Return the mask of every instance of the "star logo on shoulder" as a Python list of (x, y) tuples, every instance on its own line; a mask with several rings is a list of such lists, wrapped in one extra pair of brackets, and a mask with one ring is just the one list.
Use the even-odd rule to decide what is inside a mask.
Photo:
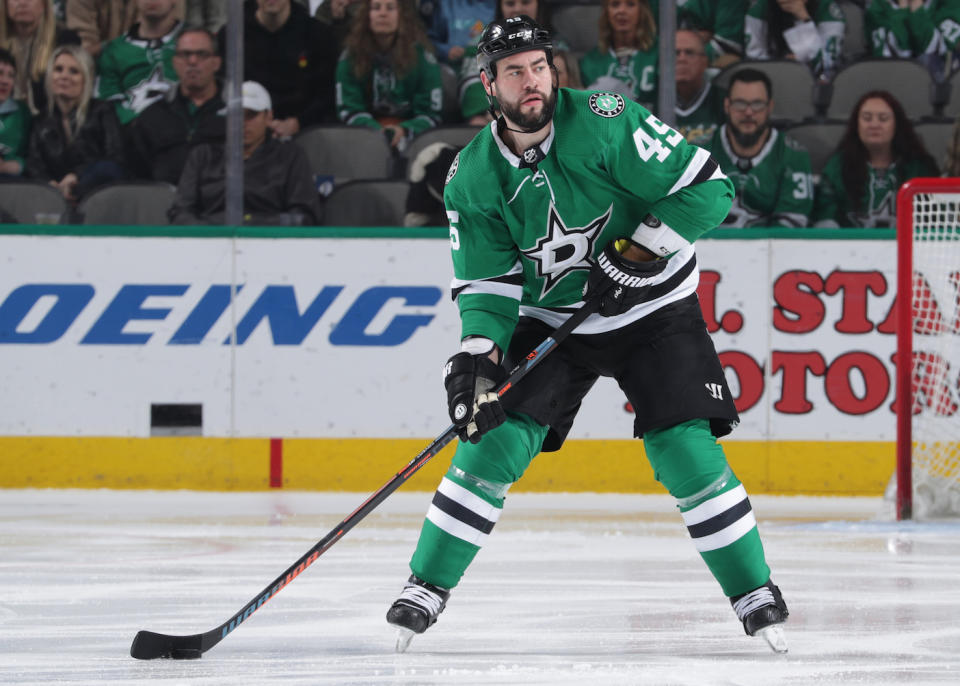
[(609, 221), (612, 211), (612, 204), (603, 215), (596, 218), (583, 227), (567, 227), (552, 202), (548, 210), (548, 222), (546, 234), (538, 240), (534, 248), (521, 251), (523, 255), (535, 263), (538, 277), (544, 281), (540, 296), (541, 300), (555, 287), (562, 278), (577, 270), (590, 270), (591, 264), (590, 259), (595, 241)]

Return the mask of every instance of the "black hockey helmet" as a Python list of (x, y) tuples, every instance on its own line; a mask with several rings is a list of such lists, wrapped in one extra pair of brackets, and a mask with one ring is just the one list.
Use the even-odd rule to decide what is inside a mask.
[(480, 70), (487, 75), (489, 81), (495, 80), (495, 62), (510, 55), (532, 50), (544, 50), (548, 64), (553, 67), (553, 45), (550, 33), (527, 15), (520, 15), (508, 19), (490, 22), (485, 28), (478, 43), (477, 59)]

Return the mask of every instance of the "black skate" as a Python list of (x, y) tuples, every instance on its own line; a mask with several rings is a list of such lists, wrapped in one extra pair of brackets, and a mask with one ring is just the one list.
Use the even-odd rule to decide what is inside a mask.
[(398, 598), (389, 609), (386, 616), (387, 622), (398, 627), (396, 652), (405, 652), (414, 635), (422, 633), (437, 621), (437, 617), (443, 611), (450, 592), (421, 580), (414, 575), (411, 575)]
[(789, 613), (778, 587), (768, 580), (766, 584), (748, 593), (730, 598), (731, 603), (738, 617), (742, 621), (746, 635), (763, 637), (774, 652), (783, 653), (787, 652), (787, 645), (783, 630), (779, 625), (785, 622)]

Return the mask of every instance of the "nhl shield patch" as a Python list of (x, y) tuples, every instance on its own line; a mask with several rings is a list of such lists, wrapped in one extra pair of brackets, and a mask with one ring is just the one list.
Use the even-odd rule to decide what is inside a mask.
[(618, 116), (625, 109), (625, 101), (620, 94), (606, 92), (608, 93), (596, 93), (592, 94), (589, 100), (589, 108), (596, 114), (605, 118), (610, 118)]

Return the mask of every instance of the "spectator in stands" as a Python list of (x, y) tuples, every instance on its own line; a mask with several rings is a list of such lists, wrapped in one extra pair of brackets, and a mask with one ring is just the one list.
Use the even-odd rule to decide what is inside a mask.
[(329, 28), (336, 42), (337, 54), (339, 54), (350, 29), (354, 17), (360, 5), (359, 0), (326, 0), (317, 7), (313, 17)]
[(205, 29), (188, 27), (178, 37), (173, 62), (180, 85), (169, 91), (165, 97), (151, 105), (132, 122), (129, 133), (131, 169), (135, 177), (164, 181), (176, 185), (183, 170), (189, 151), (198, 144), (224, 144), (226, 128), (225, 120), (226, 108), (216, 76), (221, 66), (215, 36)]
[(724, 105), (726, 121), (714, 134), (709, 147), (714, 158), (735, 185), (736, 195), (732, 208), (722, 226), (739, 227), (807, 227), (813, 203), (813, 186), (810, 155), (794, 141), (771, 125), (770, 118), (773, 107), (773, 89), (769, 77), (757, 69), (743, 68), (732, 75)]
[(187, 26), (204, 28), (215, 35), (227, 22), (227, 0), (186, 0), (186, 11), (184, 23)]
[(51, 0), (5, 0), (3, 13), (0, 17), (0, 48), (10, 50), (19, 66), (13, 97), (25, 101), (34, 115), (44, 111), (46, 106), (46, 94), (44, 86), (44, 77), (50, 57), (55, 47), (66, 44), (79, 44), (80, 40), (76, 33), (57, 26), (55, 10)]
[(676, 123), (675, 128), (683, 134), (688, 142), (703, 145), (707, 144), (717, 128), (724, 122), (724, 101), (725, 93), (723, 89), (711, 83), (706, 74), (708, 63), (704, 41), (700, 33), (687, 29), (681, 29), (676, 32), (675, 43), (675, 55), (676, 101), (675, 105)]
[[(245, 77), (266, 87), (271, 95), (274, 111), (271, 128), (276, 137), (293, 137), (304, 127), (335, 120), (334, 100), (335, 68), (338, 55), (336, 42), (332, 29), (313, 19), (303, 5), (286, 0), (247, 0), (244, 15), (244, 63)], [(224, 27), (217, 36), (222, 51), (226, 48)]]
[(709, 62), (713, 67), (722, 67), (737, 61), (742, 57), (744, 50), (744, 22), (749, 0), (724, 0), (720, 3), (716, 0), (677, 0), (679, 27), (693, 29), (699, 32), (704, 40)]
[(555, 51), (553, 55), (554, 65), (557, 73), (558, 81), (558, 87), (582, 90), (584, 87), (579, 69), (579, 65), (577, 59), (569, 50), (562, 49)]
[[(477, 46), (471, 45), (467, 49), (461, 65), (458, 81), (458, 89), (461, 113), (465, 122), (477, 126), (484, 125), (492, 120), (489, 110), (489, 102), (480, 80), (478, 67), (475, 59)], [(548, 4), (539, 0), (498, 0), (494, 20), (497, 21), (521, 15), (525, 15), (535, 19), (538, 24), (549, 31), (553, 40), (555, 65), (560, 52), (569, 50), (567, 43), (555, 32), (551, 25)], [(569, 65), (573, 64), (576, 71), (577, 80), (579, 84), (579, 67), (565, 51), (562, 65), (558, 65), (558, 74), (561, 66), (569, 73)], [(561, 88), (567, 85), (561, 82)], [(577, 86), (582, 89), (582, 84)]]
[(790, 59), (808, 64), (814, 74), (830, 79), (835, 73), (841, 60), (845, 28), (845, 16), (835, 0), (754, 0), (745, 19), (746, 56), (755, 60)]
[(952, 71), (960, 66), (960, 4), (952, 0), (872, 0), (867, 6), (864, 18), (865, 33), (869, 40), (871, 53), (874, 57), (916, 58), (925, 63), (937, 80), (946, 76), (945, 67), (948, 55), (952, 57)]
[[(97, 58), (106, 43), (126, 33), (139, 18), (139, 9), (137, 4), (131, 0), (68, 0), (66, 7), (66, 26), (76, 32), (82, 41), (83, 46), (92, 57)], [(177, 0), (176, 17), (181, 20), (184, 16), (184, 0)]]
[(420, 12), (426, 26), (428, 36), (434, 47), (436, 58), (458, 69), (469, 48), (475, 49), (476, 42), (485, 25), (494, 19), (496, 8), (496, 0), (433, 0), (430, 4), (431, 11), (421, 2)]
[(341, 121), (349, 125), (385, 130), (390, 145), (402, 151), (413, 136), (440, 123), (442, 110), (442, 88), (440, 72), (412, 3), (407, 0), (363, 0), (337, 68), (337, 105)]
[[(247, 81), (241, 86), (244, 112), (243, 152), (244, 160), (244, 223), (258, 225), (315, 225), (319, 223), (321, 212), (318, 196), (306, 154), (297, 144), (274, 137), (270, 125), (272, 103), (269, 93), (260, 83)], [(203, 144), (194, 147), (189, 154), (178, 185), (177, 196), (169, 214), (172, 223), (184, 225), (223, 224), (226, 204), (225, 154), (224, 145)]]
[(30, 135), (26, 171), (28, 176), (42, 180), (57, 188), (68, 201), (75, 202), (94, 188), (126, 177), (121, 129), (112, 104), (92, 98), (94, 74), (93, 60), (79, 45), (64, 45), (54, 49), (46, 75), (47, 112), (35, 120)]
[(0, 48), (0, 180), (11, 177), (18, 177), (22, 174), (31, 116), (26, 104), (13, 98), (17, 70), (14, 56), (7, 50)]
[(177, 75), (173, 67), (173, 55), (182, 24), (177, 17), (176, 6), (177, 0), (135, 0), (139, 10), (140, 21), (134, 24), (125, 35), (115, 38), (103, 47), (99, 61), (99, 76), (96, 97), (114, 102), (120, 123), (126, 125), (153, 103), (161, 99), (176, 86)]
[(598, 47), (586, 54), (580, 61), (580, 71), (587, 89), (615, 92), (638, 102), (653, 111), (657, 97), (657, 64), (658, 58), (656, 25), (648, 0), (602, 0), (602, 12), (599, 22), (599, 32)]
[(826, 163), (817, 188), (813, 217), (817, 226), (863, 227), (890, 227), (896, 225), (896, 197), (899, 187), (913, 177), (938, 175), (936, 162), (924, 147), (900, 103), (887, 91), (870, 91), (861, 97), (850, 116), (844, 133), (833, 156)]

